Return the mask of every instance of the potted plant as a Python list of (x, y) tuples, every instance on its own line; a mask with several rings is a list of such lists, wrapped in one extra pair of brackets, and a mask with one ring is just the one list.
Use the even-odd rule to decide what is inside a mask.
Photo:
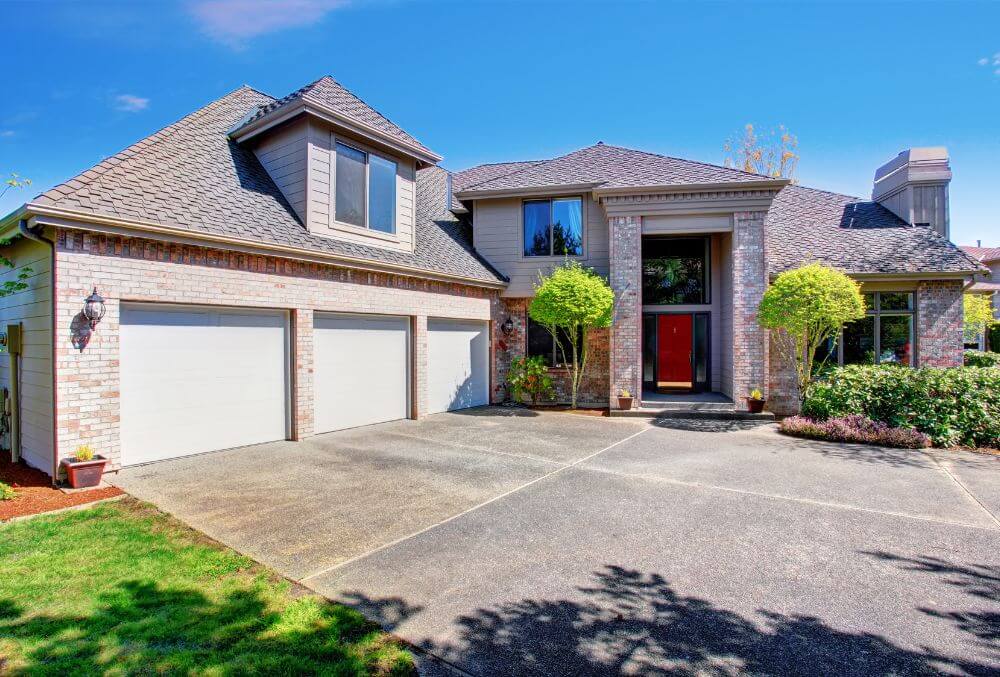
[(745, 398), (750, 413), (761, 413), (766, 402), (766, 401), (761, 390), (755, 388), (750, 392), (749, 396)]
[(618, 398), (618, 405), (620, 410), (631, 410), (633, 402), (633, 397), (627, 389), (621, 389)]
[(75, 451), (72, 458), (63, 459), (62, 464), (66, 470), (69, 484), (73, 488), (94, 487), (99, 486), (107, 459), (94, 453), (93, 448), (88, 445), (80, 445)]

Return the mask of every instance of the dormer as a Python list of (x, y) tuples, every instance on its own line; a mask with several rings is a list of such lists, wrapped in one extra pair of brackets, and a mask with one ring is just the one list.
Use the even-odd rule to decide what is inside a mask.
[(437, 163), (442, 158), (327, 76), (281, 99), (251, 110), (230, 132), (230, 138), (251, 148), (306, 228), (312, 233), (366, 245), (413, 252), (416, 214), (416, 170)]

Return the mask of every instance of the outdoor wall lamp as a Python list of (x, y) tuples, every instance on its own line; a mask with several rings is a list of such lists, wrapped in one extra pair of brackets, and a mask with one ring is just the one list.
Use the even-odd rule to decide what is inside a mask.
[(104, 298), (99, 295), (95, 286), (91, 295), (86, 298), (83, 311), (84, 315), (89, 322), (91, 329), (94, 329), (103, 317), (106, 311)]
[(509, 336), (512, 332), (514, 327), (512, 320), (509, 316), (501, 325), (501, 331), (505, 336)]

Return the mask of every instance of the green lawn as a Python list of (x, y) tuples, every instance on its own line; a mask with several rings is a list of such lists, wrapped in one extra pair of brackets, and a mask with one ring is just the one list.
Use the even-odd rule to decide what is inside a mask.
[(128, 499), (87, 509), (0, 526), (0, 674), (178, 674), (415, 674), (411, 654), (356, 612), (301, 591), (249, 559), (220, 546), (147, 505)]

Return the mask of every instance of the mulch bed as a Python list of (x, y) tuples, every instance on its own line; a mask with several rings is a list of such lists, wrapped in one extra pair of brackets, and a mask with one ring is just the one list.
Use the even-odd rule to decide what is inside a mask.
[(5, 521), (17, 517), (41, 513), (75, 506), (124, 494), (118, 487), (103, 487), (71, 493), (65, 493), (52, 486), (49, 476), (22, 463), (11, 463), (6, 453), (0, 453), (0, 481), (12, 486), (18, 494), (13, 500), (0, 500), (0, 521)]

